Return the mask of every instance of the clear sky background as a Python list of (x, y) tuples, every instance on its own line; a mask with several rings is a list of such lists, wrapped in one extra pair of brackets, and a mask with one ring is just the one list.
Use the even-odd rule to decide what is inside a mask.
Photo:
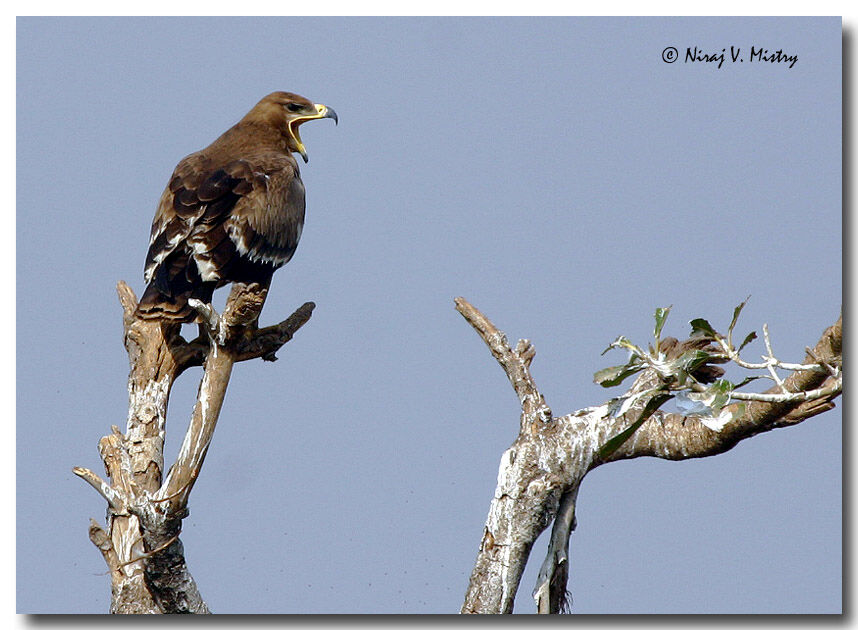
[[(619, 333), (645, 344), (655, 307), (673, 305), (665, 333), (683, 337), (692, 318), (704, 317), (724, 329), (735, 305), (751, 294), (739, 326), (743, 333), (768, 322), (777, 356), (798, 362), (841, 308), (841, 19), (796, 19), (417, 19), (19, 19), (17, 20), (17, 612), (100, 613), (109, 609), (109, 580), (103, 560), (86, 536), (90, 516), (104, 523), (104, 501), (70, 472), (75, 464), (100, 470), (97, 439), (125, 421), (127, 363), (115, 285), (121, 278), (142, 293), (142, 266), (155, 205), (178, 159), (210, 143), (270, 91), (288, 89), (335, 108), (341, 119), (305, 125), (307, 220), (297, 255), (276, 276), (261, 323), (280, 321), (307, 299), (318, 303), (314, 316), (272, 363), (238, 363), (203, 472), (194, 490), (183, 536), (189, 566), (209, 606), (217, 613), (456, 613), (462, 602), (495, 483), (500, 455), (517, 434), (519, 410), (513, 390), (482, 342), (453, 308), (453, 297), (465, 296), (510, 336), (535, 343), (534, 378), (557, 415), (617, 396), (591, 383), (593, 372), (623, 359), (599, 354)], [(838, 409), (791, 428), (760, 435), (717, 457), (683, 462), (642, 459), (600, 467), (582, 483), (571, 549), (571, 587), (575, 613), (833, 613), (841, 611), (841, 413)], [(687, 46), (717, 53), (734, 45), (797, 53), (796, 65), (683, 63)], [(167, 460), (174, 458), (190, 413), (201, 370), (180, 377), (169, 408)], [(534, 611), (530, 593), (546, 545), (538, 541), (516, 602), (516, 612)], [(681, 51), (678, 63), (661, 61), (668, 45)]]

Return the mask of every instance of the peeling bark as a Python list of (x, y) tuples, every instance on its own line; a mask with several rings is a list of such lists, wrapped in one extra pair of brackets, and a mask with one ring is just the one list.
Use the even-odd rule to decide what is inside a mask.
[[(834, 407), (833, 399), (840, 395), (832, 374), (814, 370), (795, 371), (783, 384), (788, 392), (804, 392), (829, 387), (831, 394), (817, 400), (782, 403), (756, 402), (748, 404), (744, 414), (730, 422), (721, 432), (709, 429), (696, 418), (655, 411), (626, 442), (603, 461), (597, 452), (608, 440), (634, 424), (651, 397), (643, 396), (625, 414), (611, 418), (606, 404), (554, 417), (528, 370), (536, 352), (528, 341), (522, 339), (513, 350), (502, 332), (464, 298), (456, 298), (456, 308), (481, 337), (507, 375), (521, 403), (520, 432), (510, 448), (501, 456), (498, 479), (461, 613), (512, 613), (515, 596), (532, 546), (540, 533), (553, 523), (552, 538), (533, 593), (539, 613), (559, 613), (568, 604), (566, 587), (569, 571), (568, 539), (575, 526), (575, 503), (581, 482), (591, 469), (611, 461), (647, 456), (676, 460), (715, 455), (727, 451), (742, 440), (773, 429), (796, 424)], [(841, 367), (842, 318), (824, 332), (816, 347), (809, 352), (804, 364), (821, 362)], [(642, 392), (653, 388), (659, 377), (652, 369), (640, 374), (629, 392)], [(672, 358), (700, 341), (671, 342), (667, 346)], [(768, 392), (783, 392), (779, 385)]]
[[(97, 490), (108, 503), (106, 529), (92, 521), (89, 530), (90, 539), (102, 553), (111, 575), (111, 614), (210, 613), (188, 570), (180, 537), (182, 521), (186, 516), (189, 496), (200, 471), (217, 422), (234, 362), (260, 358), (274, 361), (276, 353), (311, 316), (314, 305), (308, 302), (282, 323), (260, 330), (256, 324), (267, 295), (267, 286), (234, 284), (223, 315), (200, 303), (197, 309), (203, 322), (201, 335), (190, 343), (180, 336), (180, 325), (141, 320), (134, 315), (138, 300), (128, 285), (120, 281), (117, 292), (123, 309), (124, 340), (130, 363), (128, 386), (129, 410), (124, 434), (114, 425), (111, 433), (98, 442), (108, 481), (103, 480), (91, 470), (75, 467), (74, 472)], [(174, 380), (189, 367), (203, 364), (204, 372), (192, 418), (177, 459), (164, 480), (163, 450), (169, 397)]]

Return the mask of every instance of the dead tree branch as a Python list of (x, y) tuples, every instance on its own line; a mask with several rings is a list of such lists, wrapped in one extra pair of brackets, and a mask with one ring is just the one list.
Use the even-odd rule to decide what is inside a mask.
[[(716, 431), (697, 417), (666, 413), (656, 410), (667, 397), (665, 382), (669, 362), (701, 349), (700, 337), (680, 343), (670, 337), (655, 343), (660, 364), (643, 365), (631, 389), (621, 398), (555, 418), (534, 382), (529, 369), (536, 350), (524, 339), (512, 350), (505, 336), (478, 310), (462, 298), (455, 299), (457, 309), (482, 338), (507, 375), (522, 406), (519, 435), (501, 457), (497, 482), (461, 613), (511, 613), (515, 596), (533, 543), (542, 531), (554, 522), (549, 547), (533, 592), (539, 613), (558, 613), (568, 605), (566, 588), (569, 569), (568, 552), (569, 536), (576, 526), (575, 504), (581, 481), (590, 470), (609, 461), (645, 456), (677, 460), (715, 455), (756, 434), (792, 425), (832, 408), (842, 389), (841, 372), (842, 318), (826, 330), (800, 366), (775, 361), (770, 350), (765, 363), (754, 367), (792, 369), (792, 373), (754, 401), (727, 405), (728, 421)], [(607, 442), (637, 424), (641, 425), (608, 456), (598, 454)], [(723, 373), (717, 366), (705, 364), (699, 367), (710, 382)], [(655, 331), (660, 333), (666, 309)]]
[[(73, 470), (108, 502), (106, 529), (92, 520), (89, 531), (91, 541), (99, 548), (110, 570), (112, 587), (111, 610), (112, 614), (209, 613), (186, 564), (180, 536), (191, 490), (200, 472), (219, 417), (234, 362), (260, 357), (273, 361), (275, 354), (311, 316), (314, 304), (307, 302), (291, 316), (276, 326), (259, 329), (256, 324), (267, 295), (267, 286), (235, 284), (221, 316), (205, 303), (194, 304), (202, 322), (200, 336), (188, 343), (180, 334), (180, 325), (143, 320), (134, 316), (138, 300), (128, 285), (121, 281), (117, 287), (123, 314), (125, 346), (129, 356), (129, 410), (125, 433), (114, 426), (111, 433), (100, 440), (99, 449), (109, 482), (88, 469), (77, 467)], [(174, 381), (186, 368), (203, 364), (204, 372), (190, 423), (176, 461), (164, 478), (163, 452), (169, 396)]]

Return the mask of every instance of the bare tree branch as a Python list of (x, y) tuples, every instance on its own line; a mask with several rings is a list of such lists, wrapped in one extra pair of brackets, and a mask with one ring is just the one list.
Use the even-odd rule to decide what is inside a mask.
[(456, 308), (481, 337), (506, 373), (522, 406), (522, 423), (535, 421), (537, 418), (544, 421), (550, 420), (552, 414), (538, 390), (530, 373), (530, 365), (535, 355), (535, 350), (528, 340), (519, 340), (515, 352), (511, 349), (503, 332), (499, 331), (482, 313), (463, 298), (459, 297), (455, 300)]
[[(266, 361), (277, 361), (276, 352), (292, 338), (297, 330), (309, 320), (315, 307), (314, 302), (306, 302), (285, 320), (278, 324), (254, 330), (236, 341), (234, 349), (235, 363), (260, 358)], [(209, 335), (200, 335), (189, 343), (180, 337), (175, 340), (171, 350), (179, 366), (179, 373), (191, 367), (200, 366), (204, 364), (210, 346)]]
[(567, 590), (569, 561), (568, 549), (570, 536), (576, 525), (575, 516), (575, 508), (578, 491), (577, 486), (574, 490), (566, 492), (561, 498), (552, 529), (548, 550), (537, 579), (533, 594), (539, 614), (556, 614), (569, 608), (569, 594)]
[[(580, 483), (589, 470), (611, 461), (649, 455), (675, 460), (714, 455), (725, 451), (743, 439), (774, 428), (792, 425), (832, 408), (841, 391), (840, 376), (842, 333), (842, 320), (827, 329), (802, 366), (769, 391), (762, 401), (746, 402), (744, 412), (735, 416), (719, 431), (708, 428), (699, 418), (655, 411), (618, 449), (603, 459), (598, 455), (602, 445), (635, 424), (652, 399), (662, 391), (666, 363), (644, 368), (626, 395), (623, 413), (615, 413), (617, 403), (611, 401), (554, 418), (531, 377), (529, 367), (536, 351), (524, 340), (512, 351), (504, 335), (483, 314), (461, 297), (456, 299), (456, 308), (479, 334), (505, 371), (522, 405), (519, 435), (501, 457), (496, 487), (462, 609), (463, 613), (512, 613), (515, 595), (533, 543), (546, 526), (554, 522), (551, 540), (534, 592), (538, 612), (558, 613), (564, 608), (569, 567), (568, 539), (575, 526), (575, 503)], [(668, 338), (661, 343), (665, 361), (682, 356), (685, 351), (701, 347), (699, 338), (680, 343)], [(719, 377), (720, 367), (703, 365), (700, 372), (711, 380)], [(741, 306), (734, 312), (733, 326)], [(820, 360), (830, 368), (819, 368)], [(784, 397), (784, 392), (800, 394)], [(738, 410), (738, 402), (728, 409)]]
[[(87, 468), (75, 467), (74, 472), (97, 490), (108, 503), (108, 520), (106, 532), (93, 521), (90, 526), (90, 539), (100, 549), (111, 572), (112, 586), (111, 613), (206, 613), (210, 612), (186, 566), (180, 535), (190, 493), (198, 477), (219, 416), (234, 362), (261, 356), (271, 358), (311, 316), (313, 303), (306, 303), (284, 322), (260, 331), (256, 324), (267, 295), (268, 286), (234, 284), (223, 314), (219, 316), (208, 304), (196, 303), (204, 334), (190, 343), (181, 338), (179, 325), (135, 318), (137, 299), (128, 285), (121, 281), (117, 287), (123, 314), (126, 350), (129, 356), (129, 411), (125, 434), (116, 427), (98, 443), (109, 483)], [(169, 395), (174, 380), (191, 365), (204, 365), (204, 372), (192, 418), (175, 464), (163, 480), (163, 451)]]

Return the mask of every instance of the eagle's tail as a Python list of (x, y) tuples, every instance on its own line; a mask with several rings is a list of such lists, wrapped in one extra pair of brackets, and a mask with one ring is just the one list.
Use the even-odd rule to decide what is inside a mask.
[(166, 295), (159, 290), (153, 282), (148, 285), (138, 304), (135, 315), (145, 320), (153, 320), (157, 319), (175, 323), (193, 323), (197, 318), (198, 314), (196, 310), (189, 306), (188, 301), (191, 297), (210, 304), (216, 283), (206, 283), (200, 287), (170, 296)]
[(135, 315), (146, 320), (163, 320), (175, 323), (193, 323), (197, 318), (197, 312), (188, 303), (189, 298), (195, 298), (210, 304), (217, 282), (203, 282), (197, 272), (196, 265), (185, 256), (171, 256), (159, 266), (139, 301)]

